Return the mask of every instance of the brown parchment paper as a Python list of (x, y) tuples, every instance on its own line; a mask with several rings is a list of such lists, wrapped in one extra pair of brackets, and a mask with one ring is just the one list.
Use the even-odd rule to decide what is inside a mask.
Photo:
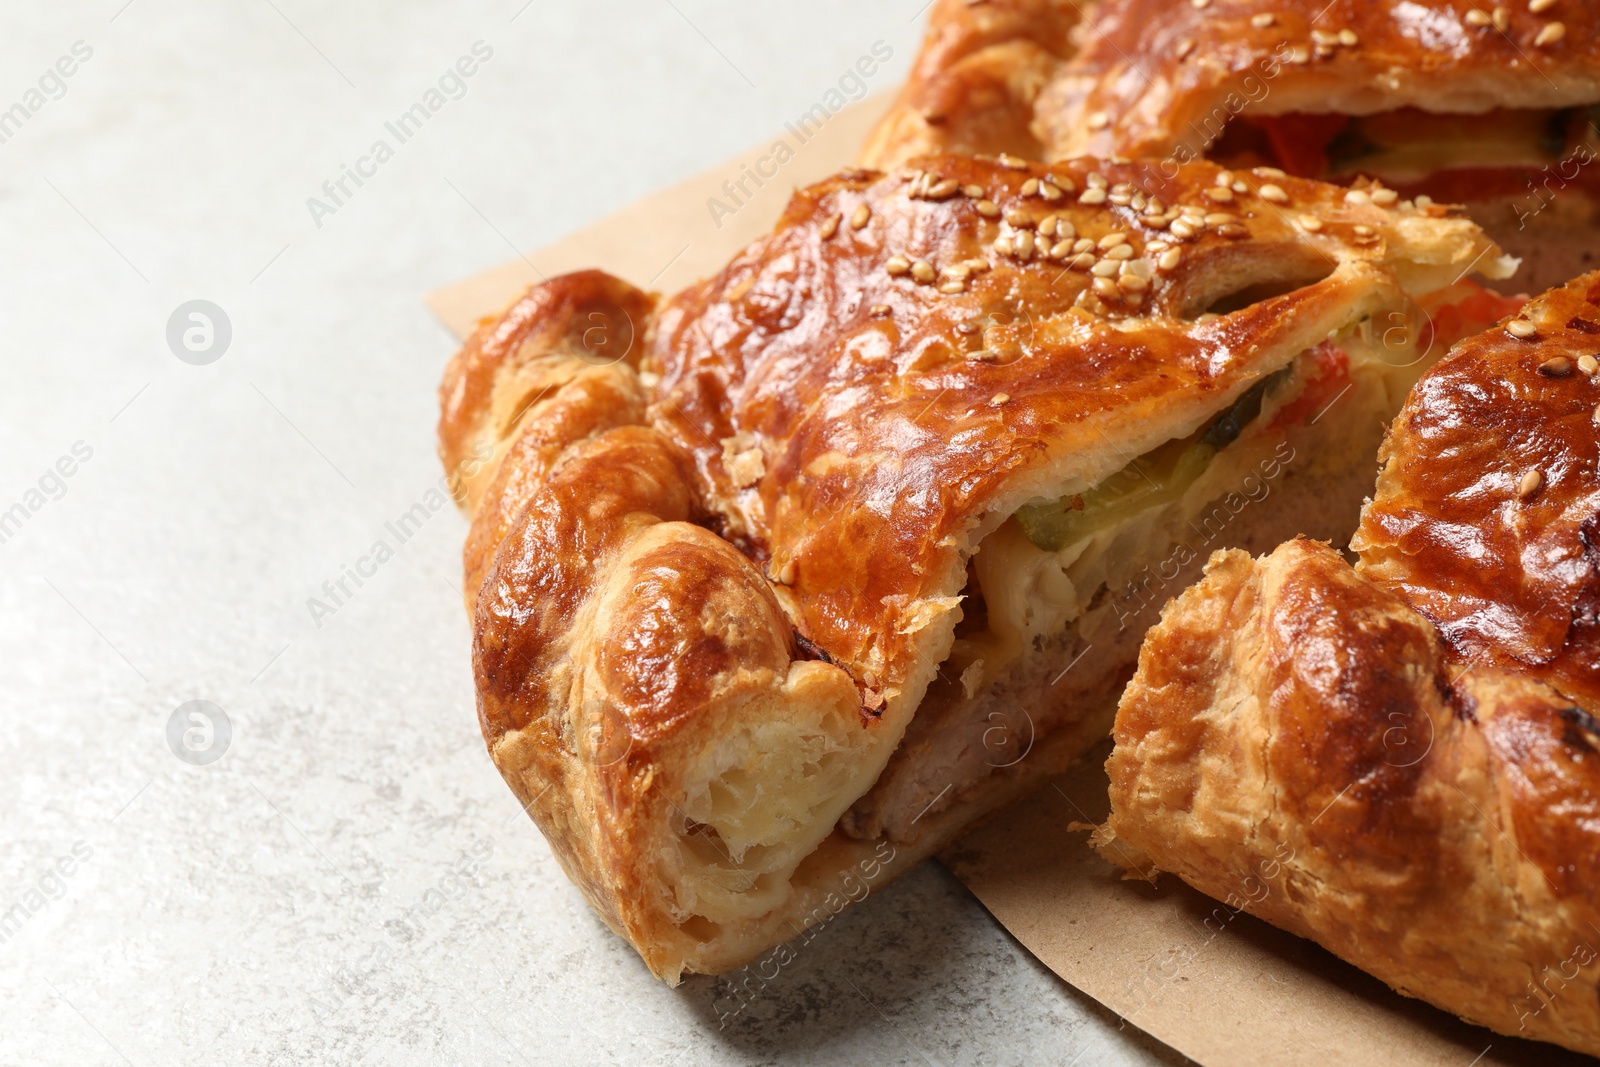
[[(1058, 975), (1137, 1026), (1207, 1067), (1461, 1067), (1594, 1064), (1557, 1048), (1498, 1036), (1405, 997), (1319, 948), (1200, 895), (1168, 875), (1155, 885), (1127, 879), (1088, 848), (1087, 835), (1068, 826), (1103, 821), (1108, 809), (1103, 763), (1110, 744), (1091, 754), (1079, 768), (971, 832), (939, 857), (1016, 939)], [(563, 272), (596, 266), (643, 287), (671, 293), (717, 270), (776, 221), (793, 189), (825, 177), (849, 163), (888, 99), (880, 96), (845, 108), (803, 142), (791, 131), (534, 252), (428, 294), (426, 304), (459, 338), (515, 299), (528, 285)], [(759, 187), (747, 174), (759, 164), (769, 173), (779, 140), (794, 154)], [(737, 205), (723, 184), (745, 178)], [(734, 211), (713, 210), (713, 197)]]

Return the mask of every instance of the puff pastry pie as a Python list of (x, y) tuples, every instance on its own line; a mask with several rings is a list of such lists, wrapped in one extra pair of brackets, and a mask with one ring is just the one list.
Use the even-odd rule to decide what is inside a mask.
[(1393, 425), (1376, 491), (1352, 545), (1361, 557), (1354, 568), (1327, 545), (1295, 539), (1258, 561), (1237, 550), (1214, 556), (1203, 581), (1169, 606), (1141, 652), (1138, 674), (1121, 700), (1110, 767), (1114, 811), (1100, 838), (1104, 855), (1127, 866), (1171, 871), (1202, 891), (1319, 943), (1401, 991), (1499, 1031), (1600, 1053), (1600, 656), (1600, 485), (1596, 422), (1600, 391), (1600, 273), (1539, 298), (1499, 328), (1462, 344), (1421, 379)]
[[(715, 276), (664, 302), (597, 271), (554, 278), (481, 327), (452, 361), (441, 387), (440, 449), (447, 468), (462, 472), (472, 527), (464, 556), (481, 723), (495, 763), (595, 908), (665, 980), (739, 966), (829, 913), (852, 886), (891, 878), (1103, 737), (1157, 603), (1192, 579), (1211, 546), (1268, 546), (1297, 533), (1345, 537), (1353, 530), (1382, 425), (1441, 343), (1415, 302), (1458, 320), (1490, 299), (1460, 276), (1511, 269), (1475, 224), (1437, 208), (1349, 202), (1337, 186), (1194, 165), (1154, 184), (1143, 168), (1080, 160), (1051, 167), (946, 155), (886, 174), (855, 170), (797, 193), (777, 227)], [(1290, 207), (1262, 195), (1280, 185)]]
[[(1029, 91), (1009, 94), (1010, 111), (992, 122), (997, 130), (1030, 129), (1030, 139), (1005, 134), (1014, 153), (1051, 160), (1086, 155), (1143, 159), (1167, 168), (1202, 157), (1232, 167), (1272, 166), (1306, 177), (1354, 183), (1380, 197), (1427, 195), (1440, 202), (1463, 203), (1507, 251), (1527, 261), (1515, 283), (1525, 292), (1547, 289), (1597, 265), (1600, 176), (1600, 16), (1592, 3), (1491, 4), (1457, 0), (1104, 0), (1089, 6), (1071, 44), (1056, 48), (1060, 61), (1016, 68)], [(908, 92), (940, 93), (949, 98), (932, 111), (957, 115), (976, 108), (985, 82), (962, 76), (959, 63), (944, 63), (937, 77), (926, 70), (944, 54), (931, 44), (920, 58)], [(922, 138), (893, 136), (906, 125), (898, 110), (870, 142), (865, 158), (879, 166), (922, 150)], [(1044, 19), (1036, 33), (1048, 42), (1060, 40), (1058, 23)], [(963, 84), (972, 86), (966, 105), (954, 102)], [(946, 27), (963, 24), (953, 12), (941, 20)]]

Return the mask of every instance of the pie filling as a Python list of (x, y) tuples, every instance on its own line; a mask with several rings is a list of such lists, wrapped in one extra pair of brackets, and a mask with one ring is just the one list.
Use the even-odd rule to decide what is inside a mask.
[(1591, 191), (1600, 190), (1600, 179), (1590, 166), (1600, 155), (1600, 106), (1556, 110), (1499, 109), (1479, 114), (1438, 114), (1410, 107), (1363, 116), (1296, 113), (1278, 116), (1242, 114), (1229, 123), (1207, 153), (1209, 159), (1231, 167), (1274, 166), (1300, 177), (1346, 182), (1360, 176), (1376, 178), (1407, 196), (1427, 194), (1443, 202), (1467, 202), (1521, 195), (1555, 177), (1564, 185), (1576, 183)]

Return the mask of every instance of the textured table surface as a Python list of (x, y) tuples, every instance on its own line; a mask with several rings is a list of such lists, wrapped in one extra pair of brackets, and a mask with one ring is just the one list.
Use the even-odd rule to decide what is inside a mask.
[(0, 20), (0, 384), (0, 847), (0, 1064), (1180, 1063), (1029, 958), (942, 868), (929, 864), (828, 925), (777, 978), (740, 1000), (714, 978), (667, 990), (588, 912), (489, 763), (475, 727), (458, 573), (462, 520), (434, 502), (433, 389), (453, 343), (420, 304), (423, 292), (534, 247), (761, 140), (820, 101), (877, 41), (894, 54), (869, 87), (884, 90), (902, 75), (920, 31), (920, 1), (717, 4), (710, 0), (393, 2), (75, 0), (7, 7)]

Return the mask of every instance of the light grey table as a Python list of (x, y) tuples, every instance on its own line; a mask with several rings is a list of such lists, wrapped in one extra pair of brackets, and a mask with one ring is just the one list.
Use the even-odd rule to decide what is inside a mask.
[[(316, 3), (311, 0), (76, 0), (6, 5), (0, 24), (0, 571), (0, 1064), (1180, 1063), (1037, 965), (944, 870), (930, 863), (835, 922), (752, 1004), (721, 1030), (716, 979), (663, 988), (586, 909), (490, 765), (475, 727), (458, 573), (462, 520), (442, 509), (400, 539), (390, 527), (436, 486), (434, 387), (453, 343), (419, 303), (423, 292), (544, 242), (763, 139), (812, 105), (878, 40), (894, 51), (874, 90), (901, 78), (920, 32), (920, 1), (715, 4), (707, 0)], [(427, 114), (397, 135), (388, 128), (420, 102)], [(383, 540), (393, 557), (363, 563)]]

